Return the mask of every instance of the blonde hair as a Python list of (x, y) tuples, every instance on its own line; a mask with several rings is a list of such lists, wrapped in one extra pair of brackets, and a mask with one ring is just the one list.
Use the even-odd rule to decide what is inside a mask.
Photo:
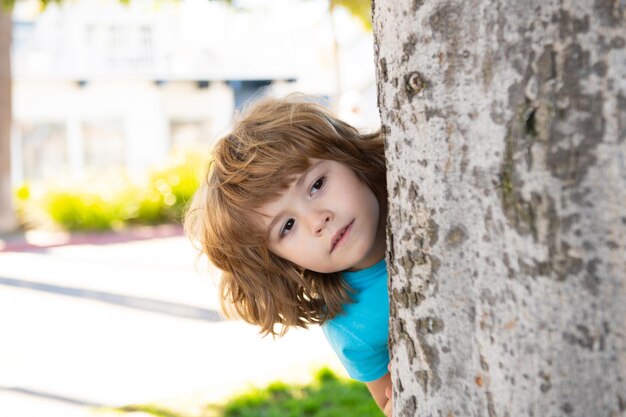
[(342, 312), (342, 305), (351, 301), (350, 290), (340, 273), (324, 274), (306, 270), (270, 252), (265, 245), (266, 235), (249, 215), (262, 205), (278, 197), (291, 183), (296, 175), (305, 171), (309, 166), (311, 158), (337, 161), (348, 165), (374, 193), (382, 207), (386, 207), (386, 177), (383, 138), (381, 133), (361, 134), (353, 127), (340, 120), (324, 107), (301, 95), (280, 99), (264, 99), (252, 104), (235, 123), (232, 132), (221, 139), (215, 145), (206, 178), (196, 194), (185, 217), (185, 229), (187, 234), (216, 267), (222, 270), (220, 289), (222, 308), (227, 316), (238, 316), (246, 321), (260, 326), (263, 334), (283, 335), (290, 326), (306, 327), (311, 324), (320, 324)]

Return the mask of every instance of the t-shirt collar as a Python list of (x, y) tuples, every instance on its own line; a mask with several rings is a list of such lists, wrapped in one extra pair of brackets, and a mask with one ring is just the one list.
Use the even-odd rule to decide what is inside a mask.
[(362, 270), (356, 271), (344, 271), (341, 273), (343, 277), (350, 286), (355, 289), (360, 289), (368, 286), (370, 282), (380, 277), (380, 275), (386, 273), (386, 266), (385, 257), (382, 260), (368, 268)]

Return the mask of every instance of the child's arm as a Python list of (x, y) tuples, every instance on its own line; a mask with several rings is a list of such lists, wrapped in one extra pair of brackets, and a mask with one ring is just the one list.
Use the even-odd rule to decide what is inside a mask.
[(388, 372), (382, 377), (376, 380), (370, 382), (366, 382), (366, 386), (367, 386), (375, 401), (384, 413), (386, 417), (391, 417), (392, 413), (392, 401), (388, 394), (391, 390), (392, 385), (391, 382), (390, 373)]

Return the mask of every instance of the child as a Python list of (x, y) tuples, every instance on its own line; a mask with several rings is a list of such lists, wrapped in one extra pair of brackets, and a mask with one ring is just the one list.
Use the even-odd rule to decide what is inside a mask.
[(312, 324), (320, 324), (332, 347), (351, 376), (366, 383), (376, 402), (387, 415), (391, 414), (388, 338), (389, 307), (385, 261), (386, 239), (386, 178), (384, 148), (381, 133), (362, 134), (321, 106), (298, 95), (283, 99), (265, 99), (253, 104), (235, 124), (232, 132), (216, 143), (206, 180), (197, 192), (185, 219), (186, 232), (222, 273), (220, 288), (223, 309), (261, 327), (262, 333), (283, 335), (290, 326), (306, 327)]

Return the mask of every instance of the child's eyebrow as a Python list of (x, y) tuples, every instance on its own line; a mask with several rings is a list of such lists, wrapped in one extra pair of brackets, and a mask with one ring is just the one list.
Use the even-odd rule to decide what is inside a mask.
[(271, 232), (275, 224), (279, 218), (281, 213), (280, 213), (274, 217), (267, 228), (267, 238), (268, 240), (271, 236)]
[(307, 168), (300, 176), (296, 183), (296, 187), (301, 187), (303, 182), (310, 172), (314, 170), (318, 166), (324, 162), (324, 160), (319, 160)]

